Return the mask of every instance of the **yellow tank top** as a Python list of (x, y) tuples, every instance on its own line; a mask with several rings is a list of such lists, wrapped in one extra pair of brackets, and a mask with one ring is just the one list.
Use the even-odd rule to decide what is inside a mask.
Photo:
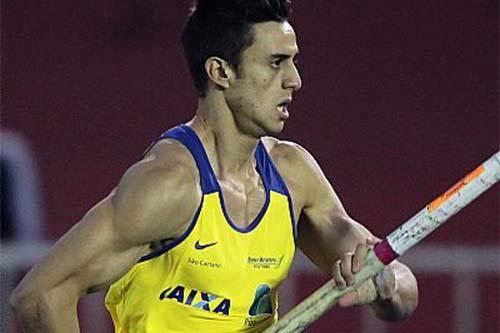
[(146, 255), (125, 275), (110, 287), (105, 302), (114, 322), (116, 333), (209, 332), (260, 332), (278, 320), (278, 305), (277, 288), (286, 277), (294, 255), (295, 247), (295, 226), (290, 195), (283, 180), (277, 171), (263, 144), (259, 142), (255, 155), (257, 168), (266, 190), (266, 200), (256, 219), (246, 228), (239, 227), (231, 221), (224, 204), (224, 198), (201, 141), (190, 127), (182, 125), (164, 133), (160, 138), (172, 138), (178, 140), (188, 148), (196, 162), (199, 171), (203, 196), (198, 209), (189, 227), (182, 236), (158, 251)]

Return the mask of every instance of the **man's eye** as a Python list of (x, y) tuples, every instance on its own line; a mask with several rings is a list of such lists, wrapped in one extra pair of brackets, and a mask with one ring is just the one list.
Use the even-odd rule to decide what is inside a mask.
[(274, 60), (272, 63), (272, 67), (277, 68), (279, 68), (282, 62), (282, 60), (280, 59), (276, 59), (278, 60)]

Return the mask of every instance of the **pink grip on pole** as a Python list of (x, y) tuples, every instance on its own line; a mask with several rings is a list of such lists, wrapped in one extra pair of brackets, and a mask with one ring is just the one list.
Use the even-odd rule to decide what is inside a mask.
[(386, 238), (383, 241), (379, 243), (375, 246), (374, 251), (379, 260), (386, 265), (393, 261), (394, 260), (400, 256), (393, 250), (393, 249)]

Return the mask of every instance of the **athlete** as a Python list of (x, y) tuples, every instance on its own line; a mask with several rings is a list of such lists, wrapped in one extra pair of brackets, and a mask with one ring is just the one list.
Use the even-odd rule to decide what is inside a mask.
[[(200, 0), (188, 17), (182, 37), (186, 58), (199, 95), (199, 105), (192, 120), (165, 132), (145, 153), (144, 158), (128, 169), (115, 189), (84, 216), (26, 276), (10, 299), (25, 332), (78, 332), (77, 303), (81, 296), (109, 287), (106, 302), (117, 332), (141, 333), (146, 332), (261, 332), (277, 320), (277, 288), (286, 277), (297, 246), (341, 287), (351, 284), (368, 250), (379, 240), (347, 214), (329, 182), (312, 156), (298, 144), (277, 140), (271, 136), (281, 132), (290, 115), (288, 107), (302, 83), (296, 65), (298, 50), (295, 31), (289, 22), (290, 2), (285, 0)], [(340, 306), (370, 304), (378, 317), (387, 320), (398, 320), (408, 317), (415, 309), (418, 297), (416, 280), (407, 266), (394, 261), (377, 276), (340, 300)]]

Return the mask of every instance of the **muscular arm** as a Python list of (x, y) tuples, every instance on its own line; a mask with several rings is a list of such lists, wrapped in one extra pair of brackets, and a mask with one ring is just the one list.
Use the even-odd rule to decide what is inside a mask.
[[(341, 287), (352, 283), (354, 275), (361, 267), (363, 263), (361, 259), (371, 245), (378, 241), (369, 230), (348, 215), (335, 192), (318, 165), (310, 154), (302, 148), (294, 145), (295, 153), (289, 153), (289, 159), (294, 159), (295, 174), (300, 174), (302, 179), (306, 180), (297, 195), (301, 209), (298, 227), (298, 244), (302, 251), (324, 272), (333, 276), (334, 281)], [(416, 280), (409, 268), (399, 262), (393, 262), (380, 274), (375, 279), (362, 286), (354, 293), (348, 294), (339, 301), (340, 306), (360, 305), (370, 303), (378, 317), (385, 320), (398, 320), (409, 316), (414, 310), (417, 304), (418, 293)]]
[[(193, 215), (199, 202), (192, 198), (201, 198), (195, 179), (188, 171), (190, 166), (163, 156), (176, 148), (166, 142), (149, 158), (136, 164), (127, 171), (117, 188), (107, 197), (96, 205), (67, 233), (57, 242), (46, 257), (27, 274), (11, 296), (11, 303), (25, 332), (79, 332), (76, 308), (79, 298), (88, 293), (101, 289), (116, 280), (128, 271), (146, 251), (151, 242), (165, 238), (176, 237), (181, 234), (186, 223)], [(158, 230), (162, 230), (163, 234), (158, 234)]]

